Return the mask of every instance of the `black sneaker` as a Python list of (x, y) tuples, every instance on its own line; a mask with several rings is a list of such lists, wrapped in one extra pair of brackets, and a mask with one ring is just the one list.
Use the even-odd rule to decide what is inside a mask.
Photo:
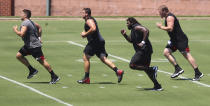
[(51, 77), (51, 82), (50, 80), (49, 84), (56, 84), (56, 82), (57, 82), (61, 79), (56, 75), (52, 76)]
[(203, 73), (198, 73), (200, 74), (195, 74), (195, 77), (191, 80), (195, 81), (199, 81), (201, 77), (202, 78), (204, 76)]
[(35, 69), (32, 71), (30, 71), (28, 77), (27, 75), (27, 79), (29, 79), (33, 77), (34, 75), (38, 73), (39, 72)]
[(159, 83), (157, 86), (156, 84), (152, 90), (157, 91), (162, 91), (163, 89)]
[(175, 78), (179, 76), (180, 74), (184, 73), (184, 70), (180, 69), (181, 70), (175, 70), (175, 71), (171, 76), (171, 78)]
[(117, 74), (116, 72), (118, 78), (118, 82), (119, 84), (122, 80), (124, 72), (123, 70), (117, 70)]

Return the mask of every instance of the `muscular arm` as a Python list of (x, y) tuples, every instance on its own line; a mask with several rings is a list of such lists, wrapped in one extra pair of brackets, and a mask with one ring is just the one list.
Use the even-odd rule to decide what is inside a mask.
[(145, 41), (148, 37), (148, 33), (149, 33), (148, 29), (147, 29), (144, 27), (140, 26), (137, 26), (136, 25), (135, 30), (143, 32), (143, 38), (141, 42), (141, 43), (138, 44), (138, 46), (143, 47), (143, 46), (145, 43)]
[(127, 41), (131, 43), (132, 41), (131, 42), (131, 37), (127, 35), (125, 30), (123, 30), (125, 29), (121, 30), (121, 33)]
[(22, 26), (20, 31), (16, 28), (18, 28), (17, 24), (16, 26), (13, 26), (13, 29), (16, 34), (21, 37), (24, 37), (27, 30), (27, 27), (26, 26)]
[(174, 17), (170, 16), (168, 16), (166, 20), (167, 22), (167, 26), (163, 26), (162, 24), (158, 23), (156, 24), (158, 28), (163, 29), (161, 30), (169, 31), (169, 32), (173, 31), (174, 23), (174, 19), (175, 21)]
[(136, 26), (135, 29), (136, 30), (143, 32), (143, 40), (141, 41), (145, 41), (147, 39), (149, 31), (144, 27), (140, 26)]
[(96, 24), (95, 24), (93, 19), (88, 19), (86, 23), (87, 23), (87, 25), (91, 28), (86, 32), (82, 32), (81, 35), (83, 37), (85, 37), (92, 33), (96, 31)]

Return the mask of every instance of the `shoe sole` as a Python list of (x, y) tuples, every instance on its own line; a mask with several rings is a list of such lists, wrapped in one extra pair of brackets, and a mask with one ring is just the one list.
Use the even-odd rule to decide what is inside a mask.
[(30, 77), (27, 77), (27, 79), (31, 79), (34, 75), (38, 73), (37, 69)]
[(124, 72), (123, 70), (121, 76), (120, 74), (121, 78), (119, 80), (118, 78), (118, 83), (120, 83), (122, 81), (124, 73)]
[(82, 84), (91, 84), (86, 82), (81, 82), (77, 81), (77, 83)]
[(90, 84), (90, 80), (89, 78), (89, 82), (79, 82), (82, 80), (78, 80), (77, 83), (82, 84)]
[(171, 78), (175, 78), (182, 74), (183, 72), (184, 74), (184, 70), (179, 71), (176, 75), (175, 73), (175, 76), (171, 76)]
[(200, 78), (196, 79), (195, 78), (191, 81), (199, 81), (201, 77), (202, 78), (204, 76), (203, 72), (202, 75), (198, 77)]
[(56, 80), (57, 81), (51, 82), (48, 84), (56, 84), (56, 82), (57, 82), (61, 79), (60, 78), (59, 76)]
[(163, 91), (163, 88), (158, 88), (160, 89), (153, 89), (153, 91)]

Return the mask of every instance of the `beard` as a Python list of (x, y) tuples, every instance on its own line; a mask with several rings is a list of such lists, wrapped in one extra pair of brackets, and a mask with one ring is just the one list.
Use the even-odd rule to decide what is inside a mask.
[(84, 19), (87, 17), (83, 16), (81, 17)]
[(128, 25), (127, 27), (130, 31), (132, 29), (132, 25)]
[(25, 19), (25, 17), (21, 17), (21, 21), (24, 21)]

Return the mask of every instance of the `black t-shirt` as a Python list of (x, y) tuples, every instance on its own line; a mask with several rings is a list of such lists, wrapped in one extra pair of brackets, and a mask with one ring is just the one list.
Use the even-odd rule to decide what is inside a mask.
[[(139, 31), (140, 30), (135, 30), (136, 25), (137, 26), (142, 26), (139, 24), (135, 24), (132, 26), (131, 33), (131, 41), (136, 52), (140, 50), (146, 50), (148, 52), (152, 53), (153, 52), (151, 43), (150, 42), (148, 36), (145, 41), (145, 45), (142, 47), (138, 46), (137, 44), (141, 43), (143, 39), (143, 32)], [(148, 30), (147, 27), (146, 29)], [(148, 35), (149, 37), (149, 32)]]
[[(88, 43), (91, 44), (97, 44), (101, 42), (104, 42), (104, 40), (99, 31), (98, 26), (96, 20), (92, 17), (87, 18), (89, 19), (93, 19), (96, 26), (96, 31), (91, 34), (87, 36)], [(91, 28), (87, 25), (89, 24), (86, 24), (86, 20), (87, 21), (86, 19), (84, 27), (85, 31), (87, 31)]]
[(175, 19), (174, 22), (173, 30), (170, 32), (169, 30), (168, 32), (170, 39), (171, 42), (175, 44), (181, 42), (188, 41), (188, 39), (184, 32), (183, 32), (179, 23), (179, 21), (174, 14), (170, 13), (168, 15), (165, 19), (165, 26), (167, 26), (167, 17), (169, 16), (175, 17), (173, 18)]

